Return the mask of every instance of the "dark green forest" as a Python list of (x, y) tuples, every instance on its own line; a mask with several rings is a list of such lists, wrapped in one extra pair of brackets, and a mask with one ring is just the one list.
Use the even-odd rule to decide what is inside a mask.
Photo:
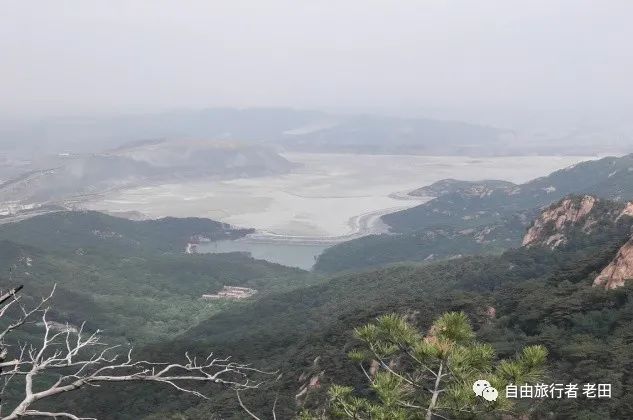
[[(327, 405), (326, 391), (331, 384), (355, 384), (362, 393), (363, 375), (345, 354), (356, 345), (352, 330), (388, 312), (408, 315), (422, 332), (439, 316), (447, 311), (464, 311), (472, 322), (478, 340), (492, 344), (499, 358), (512, 358), (518, 350), (528, 345), (543, 344), (549, 351), (547, 378), (554, 382), (608, 382), (613, 384), (614, 396), (608, 401), (542, 401), (529, 409), (535, 417), (570, 418), (623, 418), (631, 409), (628, 397), (631, 343), (630, 336), (633, 318), (630, 286), (611, 291), (592, 287), (592, 280), (630, 236), (631, 218), (624, 218), (615, 223), (605, 221), (591, 236), (577, 230), (569, 233), (573, 240), (565, 247), (554, 251), (544, 248), (510, 250), (499, 256), (477, 256), (423, 265), (404, 265), (356, 274), (341, 275), (320, 283), (284, 292), (267, 294), (246, 305), (230, 305), (186, 332), (159, 344), (148, 344), (141, 349), (143, 355), (174, 358), (186, 351), (201, 353), (217, 348), (238, 359), (281, 372), (281, 378), (243, 396), (249, 407), (266, 418), (277, 395), (279, 418), (290, 418), (303, 408), (318, 409)], [(205, 402), (158, 387), (119, 386), (104, 392), (83, 391), (71, 401), (62, 401), (88, 415), (109, 418), (208, 418), (212, 411), (222, 418), (245, 418), (230, 390)], [(296, 398), (305, 382), (316, 375), (320, 386)], [(124, 402), (121, 412), (112, 417), (110, 406)]]
[(141, 343), (172, 337), (224, 307), (227, 303), (200, 301), (201, 294), (217, 292), (224, 285), (237, 285), (255, 288), (262, 294), (318, 282), (317, 277), (303, 271), (253, 259), (246, 255), (237, 253), (220, 255), (184, 253), (186, 243), (192, 235), (204, 235), (211, 238), (238, 237), (246, 233), (206, 219), (165, 219), (149, 222), (134, 222), (94, 212), (62, 212), (36, 217), (20, 223), (0, 225), (0, 257), (6, 270), (2, 275), (2, 290), (19, 283), (25, 286), (25, 298), (32, 301), (49, 293), (54, 284), (58, 285), (52, 303), (54, 320), (78, 325), (85, 321), (90, 329), (99, 328), (115, 340), (133, 343)]
[[(620, 419), (632, 416), (633, 286), (628, 284), (613, 290), (593, 286), (593, 281), (631, 237), (633, 217), (623, 213), (623, 202), (601, 200), (579, 221), (569, 221), (560, 226), (548, 221), (540, 230), (543, 244), (521, 248), (520, 241), (530, 223), (525, 218), (539, 215), (535, 208), (511, 205), (518, 212), (495, 215), (493, 225), (432, 226), (405, 234), (363, 239), (339, 245), (323, 255), (312, 273), (250, 258), (244, 254), (186, 254), (183, 249), (192, 237), (237, 238), (249, 232), (202, 219), (163, 219), (151, 222), (133, 222), (93, 212), (60, 212), (0, 226), (0, 257), (6, 270), (2, 277), (2, 289), (24, 284), (24, 302), (33, 302), (57, 284), (51, 315), (54, 320), (77, 325), (86, 320), (88, 329), (101, 328), (110, 343), (132, 344), (139, 357), (155, 360), (177, 360), (186, 352), (203, 355), (213, 351), (276, 374), (256, 389), (241, 394), (246, 406), (263, 418), (272, 418), (273, 405), (278, 419), (290, 419), (307, 412), (331, 416), (330, 388), (334, 385), (350, 386), (352, 394), (370, 401), (376, 397), (361, 369), (347, 355), (360, 344), (354, 330), (388, 313), (403, 316), (423, 335), (428, 334), (434, 321), (449, 312), (464, 313), (473, 329), (475, 340), (492, 345), (496, 360), (514, 360), (524, 347), (542, 346), (548, 353), (543, 375), (547, 383), (611, 383), (613, 398), (596, 400), (578, 399), (519, 401), (511, 418)], [(88, 388), (38, 403), (40, 409), (64, 408), (87, 417), (110, 419), (247, 419), (232, 389), (203, 388), (211, 397), (208, 401), (156, 385), (119, 384), (97, 389)], [(259, 293), (243, 301), (204, 301), (201, 294), (217, 292), (224, 284), (256, 288)], [(500, 413), (457, 413), (454, 418), (498, 418)], [(28, 325), (17, 337), (23, 341), (37, 337), (37, 325)], [(545, 239), (552, 235), (562, 235), (561, 246), (553, 246)], [(583, 196), (572, 196), (566, 200), (571, 207), (581, 205)], [(565, 173), (552, 175), (563, 192)], [(604, 187), (605, 196), (629, 190)], [(599, 167), (615, 164), (607, 159), (596, 162)], [(551, 180), (537, 180), (538, 185), (549, 185)], [(374, 248), (382, 257), (371, 260)], [(392, 254), (379, 250), (386, 243)], [(558, 203), (546, 209), (556, 211)]]

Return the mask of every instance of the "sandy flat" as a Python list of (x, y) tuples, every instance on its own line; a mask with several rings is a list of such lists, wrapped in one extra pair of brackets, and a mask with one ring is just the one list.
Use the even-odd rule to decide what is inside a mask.
[(589, 158), (585, 157), (510, 157), (488, 158), (328, 154), (293, 154), (285, 154), (285, 158), (302, 165), (291, 173), (285, 175), (235, 179), (222, 181), (202, 180), (124, 190), (85, 204), (86, 208), (116, 212), (138, 211), (150, 217), (176, 216), (181, 217), (189, 216), (206, 217), (239, 226), (256, 228), (261, 236), (275, 238), (320, 239), (335, 240), (365, 233), (373, 228), (373, 223), (380, 214), (414, 206), (423, 201), (406, 196), (405, 192), (445, 178), (453, 178), (467, 180), (502, 179), (518, 183), (532, 179)]

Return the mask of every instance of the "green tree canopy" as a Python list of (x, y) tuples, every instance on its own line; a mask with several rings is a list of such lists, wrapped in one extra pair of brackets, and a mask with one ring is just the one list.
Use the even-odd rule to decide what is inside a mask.
[[(367, 379), (372, 393), (368, 396), (360, 396), (350, 387), (335, 385), (329, 390), (331, 415), (336, 418), (398, 420), (465, 417), (494, 412), (511, 411), (515, 408), (512, 401), (505, 397), (505, 387), (510, 384), (519, 384), (535, 382), (543, 377), (547, 351), (543, 346), (526, 346), (514, 359), (497, 361), (494, 350), (489, 344), (477, 342), (471, 324), (463, 312), (451, 312), (443, 315), (435, 321), (426, 335), (421, 334), (405, 317), (394, 314), (381, 316), (374, 322), (356, 329), (355, 334), (362, 344), (349, 353), (349, 357), (359, 364)], [(495, 401), (488, 401), (474, 393), (472, 384), (479, 380), (487, 381), (500, 393)]]

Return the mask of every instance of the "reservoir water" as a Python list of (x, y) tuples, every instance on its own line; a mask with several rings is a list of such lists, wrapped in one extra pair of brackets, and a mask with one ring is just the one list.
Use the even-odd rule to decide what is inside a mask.
[(304, 243), (254, 240), (246, 238), (235, 240), (230, 240), (202, 243), (198, 245), (197, 250), (201, 253), (214, 253), (245, 252), (250, 254), (253, 258), (266, 260), (271, 262), (293, 267), (310, 270), (315, 263), (318, 256), (332, 244)]

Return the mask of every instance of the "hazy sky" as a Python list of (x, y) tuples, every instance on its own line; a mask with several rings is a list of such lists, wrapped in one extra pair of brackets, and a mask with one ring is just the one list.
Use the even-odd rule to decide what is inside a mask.
[(250, 0), (162, 1), (152, 0), (62, 1), (0, 0), (0, 112), (5, 116), (34, 116), (72, 113), (150, 111), (173, 108), (219, 106), (277, 106), (418, 113), (446, 113), (451, 116), (520, 112), (616, 113), (633, 105), (633, 24), (633, 1), (627, 0), (432, 1), (364, 0)]

